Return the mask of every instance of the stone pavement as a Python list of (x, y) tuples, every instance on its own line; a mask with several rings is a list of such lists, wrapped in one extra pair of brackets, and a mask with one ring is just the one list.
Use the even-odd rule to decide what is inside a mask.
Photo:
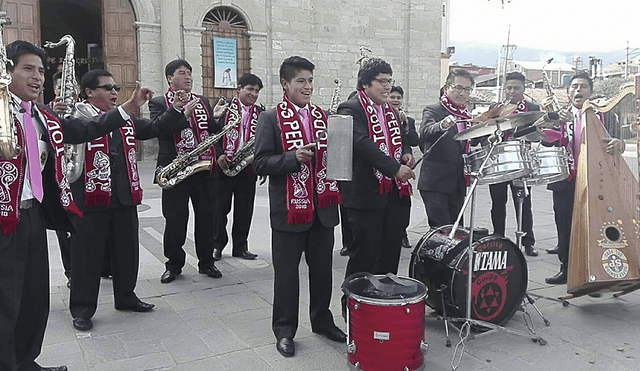
[[(218, 265), (224, 276), (219, 279), (212, 279), (198, 273), (193, 240), (193, 220), (191, 220), (186, 248), (188, 256), (183, 274), (170, 284), (161, 284), (159, 278), (164, 270), (162, 246), (163, 220), (160, 208), (160, 188), (151, 183), (154, 163), (141, 161), (140, 166), (145, 193), (142, 205), (138, 208), (140, 219), (140, 267), (136, 293), (140, 298), (157, 306), (152, 313), (119, 312), (114, 309), (111, 280), (103, 278), (97, 312), (93, 319), (94, 327), (90, 332), (78, 332), (72, 326), (68, 306), (68, 295), (55, 234), (49, 231), (51, 275), (51, 310), (44, 346), (38, 362), (45, 366), (67, 364), (71, 371), (98, 370), (183, 370), (188, 371), (221, 370), (347, 370), (346, 345), (332, 342), (311, 332), (308, 314), (308, 284), (306, 278), (301, 279), (300, 325), (296, 337), (296, 356), (284, 359), (275, 349), (275, 339), (271, 331), (273, 276), (271, 264), (267, 184), (258, 187), (254, 217), (249, 244), (251, 251), (260, 255), (255, 262), (232, 258), (228, 247)], [(567, 308), (556, 300), (540, 299), (536, 304), (551, 323), (547, 328), (532, 307), (528, 306), (537, 334), (548, 342), (545, 346), (534, 343), (531, 339), (501, 332), (480, 335), (465, 341), (459, 370), (599, 370), (639, 370), (640, 336), (635, 322), (640, 315), (640, 294), (636, 292), (617, 299), (608, 294), (598, 299), (586, 297), (571, 300)], [(550, 191), (537, 186), (533, 191), (535, 233), (540, 256), (528, 259), (529, 277), (528, 288), (531, 293), (554, 298), (565, 294), (566, 285), (552, 286), (544, 283), (544, 278), (557, 273), (558, 256), (546, 254), (543, 249), (554, 247), (556, 242)], [(444, 324), (428, 306), (425, 322), (429, 351), (425, 359), (425, 370), (450, 370), (455, 346), (459, 339), (457, 329), (451, 328), (452, 347), (446, 348)], [(346, 330), (339, 308), (340, 290), (347, 258), (339, 255), (340, 228), (336, 228), (332, 309), (338, 326)], [(424, 208), (418, 193), (414, 192), (409, 236), (414, 246), (427, 229)], [(479, 187), (474, 225), (491, 229), (487, 185)], [(518, 311), (508, 324), (508, 328), (527, 331), (523, 313)], [(507, 236), (514, 240), (515, 218), (512, 203), (508, 201)], [(403, 249), (399, 273), (407, 276), (411, 249)], [(300, 266), (300, 274), (305, 277), (308, 269), (303, 261)]]

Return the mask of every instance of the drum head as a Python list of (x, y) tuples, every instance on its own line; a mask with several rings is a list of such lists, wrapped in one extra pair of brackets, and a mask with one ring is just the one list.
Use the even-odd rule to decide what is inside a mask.
[(362, 272), (353, 274), (346, 278), (342, 286), (342, 289), (346, 296), (361, 302), (377, 305), (404, 305), (422, 300), (427, 296), (427, 289), (423, 283), (417, 280), (406, 277), (399, 277), (391, 274), (385, 275), (374, 275)]

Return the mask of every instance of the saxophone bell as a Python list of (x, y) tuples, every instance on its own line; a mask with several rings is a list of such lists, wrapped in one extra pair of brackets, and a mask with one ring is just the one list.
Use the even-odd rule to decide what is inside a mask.
[(0, 157), (3, 159), (9, 159), (13, 158), (19, 153), (21, 149), (17, 142), (15, 113), (12, 108), (13, 104), (9, 90), (9, 86), (12, 81), (11, 75), (7, 73), (6, 68), (7, 63), (13, 63), (7, 58), (5, 45), (1, 42), (4, 31), (4, 25), (11, 25), (11, 20), (5, 16), (0, 19)]

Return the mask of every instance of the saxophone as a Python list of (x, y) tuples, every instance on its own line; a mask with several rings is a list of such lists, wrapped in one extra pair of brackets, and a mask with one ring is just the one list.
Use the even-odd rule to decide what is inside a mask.
[[(94, 114), (88, 115), (91, 111), (87, 110), (78, 113), (74, 112), (74, 105), (78, 93), (77, 86), (78, 86), (75, 75), (75, 62), (74, 57), (75, 41), (71, 35), (65, 35), (56, 43), (47, 41), (43, 47), (50, 48), (54, 48), (66, 44), (65, 56), (63, 61), (63, 65), (61, 79), (61, 93), (63, 102), (68, 106), (64, 116), (72, 115), (82, 118), (91, 118)], [(85, 152), (85, 144), (69, 144), (65, 143), (64, 148), (66, 163), (66, 174), (70, 183), (76, 181), (82, 174), (84, 170)]]
[(170, 189), (188, 177), (198, 172), (211, 169), (213, 160), (198, 161), (199, 156), (204, 153), (219, 140), (229, 131), (238, 125), (240, 121), (239, 115), (235, 112), (230, 111), (231, 117), (228, 125), (224, 127), (222, 131), (214, 135), (211, 135), (204, 140), (195, 148), (189, 152), (179, 156), (166, 166), (160, 166), (156, 169), (155, 180), (162, 189)]
[(340, 101), (341, 83), (340, 79), (336, 78), (333, 82), (337, 85), (336, 86), (332, 94), (331, 103), (329, 109), (330, 114), (336, 114)]
[(542, 100), (540, 104), (543, 111), (550, 112), (557, 112), (561, 109), (554, 92), (553, 91), (551, 83), (544, 67), (553, 61), (553, 58), (550, 58), (542, 68), (543, 76), (543, 83), (547, 93), (547, 97)]
[(223, 169), (224, 174), (230, 177), (236, 176), (239, 173), (245, 168), (253, 162), (254, 158), (254, 151), (255, 135), (250, 138), (250, 140), (243, 145), (233, 156), (232, 162), (229, 165), (227, 169)]
[(15, 119), (10, 100), (9, 87), (12, 81), (11, 75), (7, 74), (6, 67), (7, 63), (13, 63), (7, 59), (6, 49), (2, 41), (4, 25), (11, 25), (11, 20), (5, 16), (0, 19), (0, 157), (3, 159), (10, 159), (16, 156), (20, 151), (17, 141)]

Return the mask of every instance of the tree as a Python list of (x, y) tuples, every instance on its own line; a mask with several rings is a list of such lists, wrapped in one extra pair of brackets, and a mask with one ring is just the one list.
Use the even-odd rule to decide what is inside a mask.
[(615, 77), (609, 79), (599, 80), (594, 82), (594, 90), (592, 94), (592, 98), (601, 97), (606, 99), (610, 99), (619, 93), (621, 88), (633, 82), (633, 77), (625, 79), (621, 77)]

